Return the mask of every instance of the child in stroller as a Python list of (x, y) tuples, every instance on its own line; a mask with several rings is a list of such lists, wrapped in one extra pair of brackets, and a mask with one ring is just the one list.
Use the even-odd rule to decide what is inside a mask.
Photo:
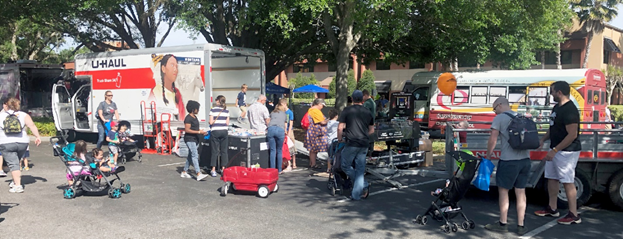
[[(112, 198), (117, 198), (121, 197), (121, 193), (129, 193), (131, 189), (130, 184), (124, 184), (117, 174), (124, 171), (123, 165), (110, 172), (102, 172), (95, 161), (93, 155), (86, 153), (86, 143), (83, 141), (77, 141), (76, 143), (64, 144), (65, 140), (58, 137), (52, 137), (49, 142), (53, 145), (54, 155), (58, 156), (65, 165), (71, 177), (68, 176), (68, 180), (72, 180), (68, 187), (63, 190), (63, 196), (67, 199), (71, 199), (81, 192), (102, 192), (108, 189), (108, 195)], [(115, 180), (119, 180), (120, 185), (119, 189), (113, 186)], [(107, 178), (111, 176), (115, 176), (111, 181)]]
[[(341, 154), (346, 145), (346, 142), (339, 142), (336, 138), (330, 143), (328, 151), (329, 157), (328, 161), (332, 161), (332, 166), (329, 173), (328, 187), (332, 196), (335, 196), (337, 191), (343, 196), (351, 197), (350, 190), (352, 190), (352, 183), (350, 179), (342, 169), (341, 166)], [(370, 185), (367, 185), (363, 193), (362, 198), (364, 199), (368, 197), (369, 193), (369, 189)]]
[(125, 164), (127, 160), (135, 156), (138, 161), (142, 163), (142, 155), (135, 141), (131, 137), (132, 135), (130, 131), (132, 127), (128, 121), (120, 121), (118, 125), (118, 131), (117, 131), (119, 143), (117, 145), (118, 149), (118, 157), (116, 162), (120, 162), (121, 164)]
[(459, 202), (465, 195), (470, 186), (472, 181), (479, 166), (479, 159), (470, 154), (462, 151), (449, 152), (454, 159), (459, 163), (460, 167), (455, 171), (454, 176), (450, 179), (446, 180), (444, 188), (437, 189), (432, 195), (437, 197), (427, 211), (422, 215), (417, 215), (414, 222), (423, 225), (427, 224), (429, 216), (438, 221), (446, 221), (442, 229), (445, 233), (458, 231), (458, 225), (451, 220), (460, 214), (464, 220), (461, 225), (462, 229), (466, 230), (475, 228), (475, 223), (466, 216), (462, 211)]

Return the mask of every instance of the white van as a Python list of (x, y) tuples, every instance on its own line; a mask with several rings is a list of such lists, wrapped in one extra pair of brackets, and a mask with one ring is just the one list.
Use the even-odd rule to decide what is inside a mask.
[[(109, 52), (82, 54), (75, 57), (75, 77), (70, 81), (60, 81), (52, 87), (52, 104), (54, 120), (57, 130), (65, 135), (70, 142), (79, 133), (97, 133), (97, 107), (104, 99), (105, 92), (109, 90), (113, 93), (113, 101), (117, 105), (120, 118), (130, 123), (133, 134), (143, 135), (142, 121), (151, 119), (150, 112), (145, 115), (142, 102), (149, 108), (152, 102), (156, 104), (155, 120), (159, 122), (163, 112), (171, 115), (171, 128), (183, 127), (186, 101), (193, 100), (201, 104), (199, 119), (202, 123), (202, 128), (208, 128), (207, 118), (214, 98), (219, 95), (226, 96), (230, 117), (237, 118), (240, 113), (234, 104), (242, 84), (248, 85), (247, 102), (252, 102), (265, 91), (265, 54), (260, 50), (213, 44), (201, 44), (199, 45), (140, 49)], [(177, 72), (169, 64), (160, 65), (164, 60), (171, 64), (177, 63)], [(172, 130), (174, 136), (178, 133)]]

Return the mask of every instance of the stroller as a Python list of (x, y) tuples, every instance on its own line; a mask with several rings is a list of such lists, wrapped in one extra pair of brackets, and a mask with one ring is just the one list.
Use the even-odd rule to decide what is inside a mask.
[[(137, 146), (136, 142), (124, 141), (118, 145), (119, 151), (118, 159), (117, 159), (119, 163), (124, 164), (130, 159), (135, 156), (139, 163), (142, 162), (142, 156), (141, 151)], [(128, 137), (128, 139), (131, 135), (130, 131), (131, 129), (131, 124), (127, 121), (121, 121), (119, 124), (119, 128), (123, 125), (127, 126), (127, 131), (123, 135), (119, 133), (119, 138)], [(107, 125), (106, 130), (106, 134), (109, 129)]]
[[(453, 177), (446, 181), (446, 185), (443, 189), (439, 189), (432, 194), (437, 197), (428, 209), (423, 215), (417, 215), (413, 222), (423, 225), (427, 224), (429, 216), (438, 221), (445, 221), (445, 225), (441, 229), (444, 233), (458, 232), (458, 225), (451, 220), (460, 214), (464, 220), (461, 224), (461, 228), (466, 230), (475, 228), (475, 223), (466, 216), (463, 212), (459, 202), (465, 195), (471, 184), (480, 163), (479, 159), (465, 152), (459, 151), (448, 152), (458, 163), (463, 165), (456, 170)], [(457, 174), (463, 167), (462, 172), (458, 177)]]
[(347, 175), (341, 169), (341, 152), (345, 147), (345, 143), (340, 143), (339, 144), (337, 140), (333, 140), (330, 145), (328, 150), (329, 158), (328, 160), (331, 160), (332, 163), (332, 167), (330, 172), (327, 186), (332, 196), (335, 196), (337, 191), (343, 196), (347, 196), (345, 193), (345, 189), (349, 189), (352, 187), (351, 182)]
[[(130, 193), (131, 189), (130, 184), (124, 184), (118, 175), (126, 169), (122, 166), (116, 168), (114, 172), (102, 172), (92, 156), (87, 154), (85, 157), (86, 161), (79, 159), (73, 157), (75, 147), (75, 143), (66, 144), (65, 146), (64, 140), (58, 137), (52, 137), (49, 142), (53, 145), (54, 155), (59, 157), (64, 164), (65, 164), (68, 171), (73, 177), (73, 183), (63, 190), (63, 194), (64, 198), (69, 199), (75, 198), (78, 193), (87, 192), (102, 192), (108, 189), (108, 196), (112, 198), (120, 198), (122, 193)], [(79, 162), (82, 168), (79, 173), (71, 170), (70, 162)], [(120, 184), (119, 188), (115, 188), (113, 185), (116, 179)], [(112, 176), (115, 176), (111, 181), (107, 178)]]

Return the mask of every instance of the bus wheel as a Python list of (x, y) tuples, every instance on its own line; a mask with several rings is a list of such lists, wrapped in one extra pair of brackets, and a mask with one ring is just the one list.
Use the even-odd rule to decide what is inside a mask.
[(621, 209), (623, 209), (623, 170), (621, 170), (615, 174), (614, 175), (611, 179), (608, 185), (608, 191), (610, 198), (614, 205), (615, 205)]
[(76, 140), (77, 133), (73, 130), (63, 130), (59, 132), (57, 132), (57, 135), (61, 136), (67, 141), (69, 141), (66, 143), (73, 142)]
[[(589, 200), (592, 195), (592, 188), (589, 177), (580, 169), (576, 169), (575, 174), (574, 184), (576, 189), (577, 194), (576, 199), (577, 197), (577, 206), (578, 208), (584, 204)], [(568, 208), (568, 199), (563, 184), (560, 184), (559, 188), (558, 197), (558, 207), (564, 209)]]

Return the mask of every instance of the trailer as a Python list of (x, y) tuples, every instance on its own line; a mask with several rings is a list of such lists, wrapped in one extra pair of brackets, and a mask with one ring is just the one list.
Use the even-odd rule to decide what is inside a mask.
[(61, 76), (63, 69), (61, 65), (40, 64), (35, 61), (27, 61), (21, 60), (14, 63), (0, 64), (0, 97), (14, 97), (20, 99), (21, 103), (21, 109), (34, 117), (48, 117), (52, 116), (51, 99), (51, 87)]
[(134, 135), (144, 135), (147, 123), (161, 125), (161, 121), (167, 121), (166, 128), (173, 137), (178, 135), (177, 128), (182, 128), (185, 115), (185, 105), (190, 99), (198, 102), (202, 105), (198, 116), (203, 128), (208, 129), (207, 121), (213, 100), (219, 95), (226, 96), (231, 117), (236, 119), (241, 113), (235, 106), (234, 102), (242, 84), (248, 85), (247, 102), (253, 102), (265, 89), (265, 54), (260, 50), (214, 44), (198, 44), (196, 45), (126, 50), (121, 51), (81, 54), (75, 57), (75, 74), (70, 80), (59, 81), (52, 86), (52, 106), (56, 130), (72, 141), (78, 133), (97, 133), (97, 107), (104, 99), (105, 91), (112, 91), (121, 120), (128, 121)]

